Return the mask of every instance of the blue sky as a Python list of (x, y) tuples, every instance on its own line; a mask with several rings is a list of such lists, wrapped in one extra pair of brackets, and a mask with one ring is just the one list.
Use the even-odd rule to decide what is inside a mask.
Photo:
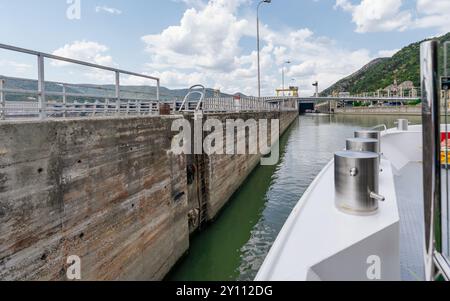
[[(239, 91), (256, 95), (255, 11), (257, 1), (245, 0), (102, 0), (0, 0), (0, 43), (47, 52), (161, 77), (162, 85), (172, 88), (181, 88), (200, 83), (231, 93)], [(289, 60), (286, 81), (300, 86), (303, 94), (311, 94), (311, 82), (319, 80), (322, 89), (358, 69), (373, 58), (392, 55), (396, 50), (413, 42), (450, 31), (450, 0), (273, 0), (271, 4), (261, 6), (263, 94), (270, 95), (281, 83), (281, 70), (284, 61)], [(111, 83), (110, 77), (100, 73), (61, 64), (49, 64), (47, 68), (49, 80), (81, 82)], [(8, 76), (35, 77), (35, 63), (33, 58), (0, 51), (0, 73)], [(80, 18), (70, 19), (66, 11), (78, 1), (81, 5)], [(125, 78), (124, 82), (130, 84), (147, 84), (134, 78)]]

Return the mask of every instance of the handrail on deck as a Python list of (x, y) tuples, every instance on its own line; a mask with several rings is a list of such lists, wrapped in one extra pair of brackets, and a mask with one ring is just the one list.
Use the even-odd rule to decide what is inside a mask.
[(388, 130), (387, 125), (385, 124), (379, 124), (381, 125), (377, 125), (371, 128), (370, 130), (375, 130), (379, 128), (383, 128), (385, 132)]

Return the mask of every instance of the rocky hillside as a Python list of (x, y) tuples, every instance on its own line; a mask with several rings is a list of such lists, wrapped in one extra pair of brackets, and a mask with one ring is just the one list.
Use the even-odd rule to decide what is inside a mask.
[[(355, 73), (341, 80), (321, 93), (323, 96), (330, 95), (334, 92), (345, 92), (358, 93), (375, 91), (386, 87), (394, 82), (394, 78), (397, 78), (398, 83), (405, 81), (412, 81), (415, 86), (420, 86), (420, 67), (419, 63), (420, 57), (420, 42), (411, 44), (398, 52), (391, 58), (379, 58), (371, 62)], [(441, 42), (446, 41), (450, 41), (450, 33), (438, 38)]]

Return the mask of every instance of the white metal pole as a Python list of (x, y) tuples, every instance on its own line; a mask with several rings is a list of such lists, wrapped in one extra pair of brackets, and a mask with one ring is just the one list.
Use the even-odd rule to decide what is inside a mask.
[(110, 102), (109, 98), (106, 98), (106, 103), (104, 112), (106, 117), (109, 113), (109, 108)]
[(159, 103), (160, 97), (160, 81), (158, 78), (157, 83), (157, 99)]
[(257, 57), (258, 77), (258, 98), (262, 97), (261, 96), (261, 77), (260, 58), (260, 32), (259, 15), (259, 11), (261, 4), (266, 3), (270, 4), (271, 2), (271, 0), (263, 0), (259, 2), (257, 6)]
[(115, 73), (115, 90), (116, 106), (116, 110), (117, 114), (120, 114), (121, 103), (120, 96), (120, 74), (117, 70)]
[(45, 57), (40, 54), (36, 57), (38, 57), (38, 103), (39, 117), (40, 119), (44, 119), (47, 117), (46, 106), (45, 83), (45, 79), (44, 62), (44, 58)]
[(261, 79), (260, 60), (260, 39), (259, 20), (259, 11), (260, 5), (264, 2), (260, 2), (258, 5), (257, 10), (257, 60), (258, 78), (258, 98), (262, 97), (261, 96)]
[(6, 105), (5, 94), (3, 90), (4, 89), (4, 85), (5, 81), (2, 79), (0, 79), (0, 120), (4, 120), (6, 117)]
[(66, 88), (65, 84), (62, 84), (63, 98), (63, 116), (64, 118), (67, 117), (67, 103)]

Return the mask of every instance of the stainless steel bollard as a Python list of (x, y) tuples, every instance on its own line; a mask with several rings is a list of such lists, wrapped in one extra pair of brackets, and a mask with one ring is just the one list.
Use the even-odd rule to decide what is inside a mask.
[(356, 131), (355, 134), (355, 138), (359, 138), (374, 139), (380, 140), (381, 136), (381, 135), (380, 131), (367, 130), (363, 130), (361, 131)]
[(354, 137), (355, 135), (355, 138), (374, 139), (378, 140), (378, 149), (377, 153), (381, 154), (381, 133), (380, 131), (372, 130), (362, 130), (360, 131), (356, 131)]
[(395, 123), (397, 126), (397, 130), (402, 131), (408, 131), (409, 129), (409, 121), (406, 119), (400, 119), (395, 122)]
[(347, 139), (346, 144), (346, 149), (349, 151), (360, 151), (369, 152), (380, 153), (380, 145), (379, 140), (375, 139), (363, 138), (350, 138), (352, 139)]
[(341, 151), (335, 154), (335, 204), (338, 209), (345, 213), (355, 215), (371, 215), (376, 213), (378, 209), (378, 205), (379, 201), (385, 201), (384, 197), (378, 194), (379, 186), (379, 154), (372, 152)]

